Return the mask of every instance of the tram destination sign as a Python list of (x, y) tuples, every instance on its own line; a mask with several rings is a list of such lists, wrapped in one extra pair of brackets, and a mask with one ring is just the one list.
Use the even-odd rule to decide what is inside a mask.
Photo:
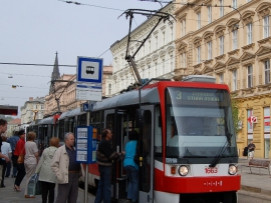
[(223, 92), (218, 92), (210, 90), (194, 91), (196, 90), (189, 89), (189, 91), (182, 89), (181, 90), (176, 88), (171, 90), (172, 91), (174, 100), (179, 101), (191, 101), (210, 102), (221, 102), (224, 100), (224, 96)]
[(76, 99), (79, 100), (97, 101), (101, 101), (102, 99), (102, 81), (103, 63), (103, 59), (98, 58), (80, 57), (79, 55), (77, 62), (77, 78), (76, 95)]

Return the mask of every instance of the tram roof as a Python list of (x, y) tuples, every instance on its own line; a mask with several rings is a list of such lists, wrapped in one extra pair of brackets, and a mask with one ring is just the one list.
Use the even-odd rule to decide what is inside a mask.
[(39, 123), (36, 124), (41, 125), (50, 124), (54, 124), (54, 118), (52, 117), (49, 117), (45, 118), (37, 122)]
[(62, 120), (68, 117), (70, 117), (83, 114), (86, 112), (81, 112), (80, 108), (78, 108), (62, 113), (58, 120)]
[[(93, 111), (97, 111), (98, 110), (114, 108), (124, 106), (139, 104), (139, 90), (135, 90), (127, 92), (126, 92), (116, 96), (109, 98), (102, 100), (104, 101), (99, 102), (95, 102), (93, 106)], [(159, 101), (158, 91), (157, 88), (150, 88), (146, 89), (142, 89), (141, 92), (141, 103), (158, 103)]]

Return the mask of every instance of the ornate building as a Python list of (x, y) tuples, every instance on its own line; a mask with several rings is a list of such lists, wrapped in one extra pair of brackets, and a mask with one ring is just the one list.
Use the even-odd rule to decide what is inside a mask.
[(25, 102), (24, 106), (21, 107), (21, 123), (22, 125), (31, 123), (33, 121), (40, 119), (42, 119), (44, 115), (44, 97), (38, 97), (36, 98), (30, 97), (28, 101)]
[(270, 145), (270, 118), (271, 96), (270, 64), (271, 54), (271, 28), (270, 24), (271, 2), (266, 0), (201, 0), (187, 1), (177, 0), (176, 19), (177, 17), (176, 32), (176, 63), (175, 72), (176, 78), (180, 78), (185, 75), (192, 74), (205, 74), (217, 77), (217, 82), (228, 84), (233, 97), (237, 100), (239, 111), (239, 118), (238, 147), (241, 156), (244, 147), (253, 139), (256, 146), (255, 156), (263, 158), (271, 158)]

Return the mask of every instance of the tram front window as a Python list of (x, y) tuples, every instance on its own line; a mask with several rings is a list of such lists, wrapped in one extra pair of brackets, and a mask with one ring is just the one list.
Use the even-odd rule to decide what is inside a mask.
[(217, 156), (225, 146), (228, 150), (223, 150), (222, 156), (236, 156), (237, 151), (236, 149), (235, 136), (233, 126), (231, 108), (229, 94), (225, 91), (221, 90), (205, 89), (179, 88), (168, 88), (167, 95), (167, 102), (166, 106), (167, 112), (167, 118), (166, 116), (167, 126), (166, 153), (168, 158), (209, 158)]

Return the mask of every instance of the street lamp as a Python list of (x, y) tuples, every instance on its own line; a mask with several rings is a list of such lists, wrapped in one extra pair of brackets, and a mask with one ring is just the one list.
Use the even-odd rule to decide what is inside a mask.
[(24, 87), (22, 86), (16, 85), (12, 85), (12, 88), (16, 89), (18, 87)]

